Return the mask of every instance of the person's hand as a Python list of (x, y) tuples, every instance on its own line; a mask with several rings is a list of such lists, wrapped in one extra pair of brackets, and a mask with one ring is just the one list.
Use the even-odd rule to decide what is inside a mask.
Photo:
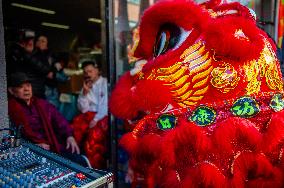
[(90, 91), (92, 87), (92, 81), (88, 79), (84, 81), (83, 86), (83, 95), (87, 95)]
[(57, 71), (59, 71), (63, 68), (60, 62), (56, 62), (54, 65)]
[(66, 144), (66, 146), (67, 144), (66, 149), (69, 149), (71, 146), (71, 150), (73, 154), (76, 150), (77, 155), (78, 154), (80, 154), (80, 150), (78, 146), (76, 141), (75, 140), (73, 136), (69, 136), (67, 139)]
[(50, 150), (50, 145), (43, 143), (38, 143), (40, 144), (35, 144), (46, 150)]
[(47, 78), (52, 79), (53, 79), (53, 75), (54, 77), (53, 72), (49, 72), (47, 75)]
[(89, 128), (92, 128), (96, 126), (97, 122), (96, 120), (92, 120), (89, 124)]

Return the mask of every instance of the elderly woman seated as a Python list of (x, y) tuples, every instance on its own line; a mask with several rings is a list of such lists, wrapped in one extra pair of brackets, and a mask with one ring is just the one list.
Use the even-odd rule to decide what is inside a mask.
[(22, 131), (23, 137), (28, 140), (47, 150), (51, 150), (52, 151), (74, 159), (76, 155), (72, 154), (73, 153), (79, 154), (80, 150), (73, 136), (73, 131), (66, 119), (58, 112), (54, 106), (50, 104), (45, 100), (34, 97), (32, 91), (32, 87), (28, 77), (23, 73), (19, 72), (11, 75), (8, 79), (8, 92), (9, 90), (8, 108), (9, 116), (12, 122), (17, 126), (21, 125), (23, 126)]

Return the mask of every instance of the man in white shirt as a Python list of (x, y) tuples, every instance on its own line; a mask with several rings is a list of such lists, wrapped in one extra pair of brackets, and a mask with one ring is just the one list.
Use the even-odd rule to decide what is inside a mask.
[(107, 90), (107, 79), (101, 76), (100, 75), (100, 66), (97, 62), (93, 61), (87, 61), (83, 62), (82, 67), (84, 71), (84, 81), (82, 90), (78, 98), (78, 106), (79, 110), (83, 113), (85, 113), (89, 111), (94, 112), (96, 112), (94, 119), (90, 122), (89, 127), (90, 128), (94, 127), (96, 125), (98, 121), (102, 120), (107, 114), (108, 97)]
[(74, 118), (72, 125), (74, 130), (74, 136), (77, 142), (83, 147), (87, 157), (88, 157), (92, 166), (99, 169), (105, 168), (105, 155), (107, 150), (106, 145), (107, 141), (106, 139), (107, 135), (108, 123), (107, 119), (108, 111), (108, 100), (107, 83), (107, 79), (101, 76), (100, 73), (101, 67), (99, 63), (93, 60), (89, 60), (82, 63), (82, 67), (84, 74), (84, 80), (83, 87), (79, 95), (78, 100), (78, 108), (82, 114), (81, 114)]

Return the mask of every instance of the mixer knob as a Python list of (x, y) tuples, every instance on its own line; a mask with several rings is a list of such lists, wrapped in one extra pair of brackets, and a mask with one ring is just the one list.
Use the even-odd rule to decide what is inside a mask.
[(20, 182), (20, 176), (17, 175), (14, 179), (16, 180), (14, 181)]
[(76, 176), (78, 179), (82, 180), (86, 178), (86, 176), (85, 175), (81, 173), (77, 173)]
[(32, 187), (32, 183), (30, 181), (27, 185), (28, 188), (31, 188)]
[(24, 179), (20, 178), (19, 180), (19, 184), (22, 185), (24, 184)]
[(43, 157), (41, 160), (42, 163), (46, 163), (46, 158)]
[(59, 171), (59, 168), (56, 168), (55, 172), (58, 173), (59, 173), (60, 169)]
[(30, 179), (30, 183), (33, 183), (34, 180), (32, 179)]
[(9, 178), (8, 180), (8, 184), (10, 184), (12, 186), (14, 182), (12, 178)]
[(10, 186), (14, 187), (17, 187), (17, 183), (15, 182), (12, 182), (14, 183)]

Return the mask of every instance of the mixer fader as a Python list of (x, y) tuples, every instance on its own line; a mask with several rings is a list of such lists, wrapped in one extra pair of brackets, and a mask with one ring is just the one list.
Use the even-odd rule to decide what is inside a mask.
[(66, 187), (70, 188), (81, 187), (112, 187), (112, 181), (113, 179), (112, 174), (107, 172), (83, 167), (64, 158), (56, 154), (50, 152), (30, 143), (26, 142), (17, 147), (11, 147), (6, 144), (0, 144), (0, 187), (7, 188), (23, 188), (37, 187), (40, 188), (49, 187), (60, 188)]

